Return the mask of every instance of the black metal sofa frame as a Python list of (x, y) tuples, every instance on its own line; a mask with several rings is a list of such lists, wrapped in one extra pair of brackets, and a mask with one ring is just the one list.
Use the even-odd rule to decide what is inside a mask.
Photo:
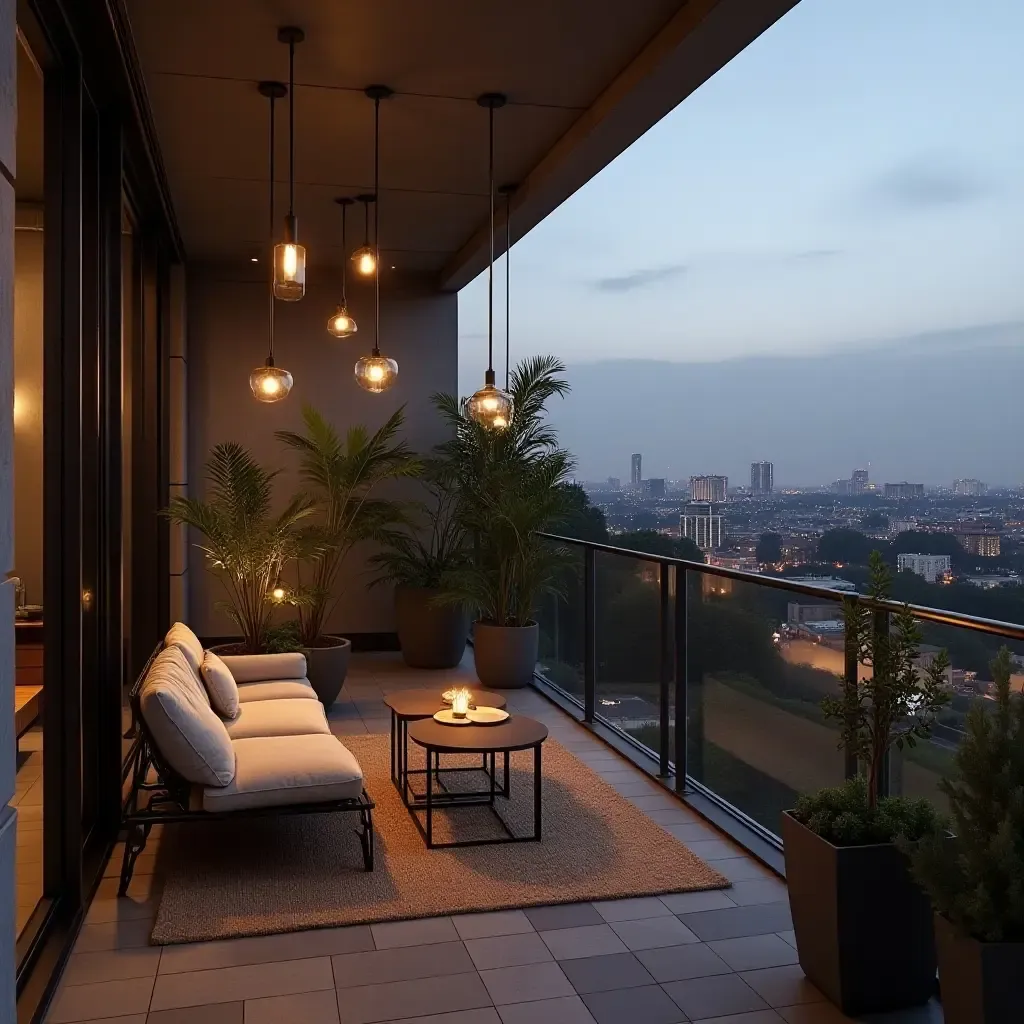
[[(359, 827), (354, 830), (360, 839), (365, 871), (372, 871), (374, 864), (374, 843), (372, 813), (375, 805), (364, 789), (358, 798), (334, 801), (219, 812), (191, 809), (190, 802), (193, 785), (170, 768), (164, 760), (141, 714), (140, 701), (141, 688), (152, 663), (163, 648), (161, 642), (150, 656), (130, 692), (132, 725), (128, 734), (133, 739), (122, 765), (122, 788), (130, 777), (131, 783), (122, 803), (121, 823), (125, 843), (118, 895), (126, 895), (138, 857), (144, 850), (152, 827), (156, 825), (318, 813), (355, 812), (359, 814)], [(147, 781), (151, 768), (155, 773), (155, 781)], [(148, 800), (141, 799), (148, 793)]]

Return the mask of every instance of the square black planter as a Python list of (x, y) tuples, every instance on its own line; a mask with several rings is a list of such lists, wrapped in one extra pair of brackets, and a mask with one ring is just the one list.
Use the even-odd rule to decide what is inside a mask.
[(905, 856), (892, 843), (840, 848), (819, 837), (786, 812), (782, 824), (788, 889), (800, 965), (808, 979), (848, 1015), (899, 1009), (926, 1003), (935, 990), (936, 962), (932, 909), (926, 894), (913, 882)]
[(946, 1024), (1019, 1024), (1024, 1018), (1024, 943), (983, 942), (960, 935), (949, 921), (940, 915), (935, 915), (935, 928), (943, 1011)]

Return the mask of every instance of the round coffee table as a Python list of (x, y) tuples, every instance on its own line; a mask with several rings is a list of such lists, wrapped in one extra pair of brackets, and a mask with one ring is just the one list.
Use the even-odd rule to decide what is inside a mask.
[[(390, 692), (384, 695), (383, 703), (391, 709), (391, 765), (392, 781), (401, 794), (407, 807), (420, 805), (414, 796), (410, 800), (409, 776), (424, 774), (424, 769), (408, 769), (408, 740), (407, 733), (410, 722), (431, 718), (437, 712), (447, 706), (439, 692), (419, 689)], [(469, 687), (474, 706), (506, 708), (506, 699), (500, 693)]]
[[(408, 737), (426, 752), (426, 792), (422, 807), (425, 812), (425, 824), (421, 821), (416, 808), (409, 808), (428, 848), (459, 847), (515, 842), (540, 841), (542, 837), (542, 746), (548, 735), (548, 728), (540, 722), (525, 716), (516, 715), (497, 725), (448, 726), (430, 719), (417, 721), (408, 727)], [(495, 796), (500, 795), (510, 800), (509, 756), (512, 751), (534, 750), (534, 831), (530, 836), (515, 836), (494, 809)], [(488, 803), (505, 832), (505, 837), (435, 843), (433, 839), (433, 810), (439, 807), (474, 806)], [(450, 792), (441, 788), (439, 761), (441, 754), (481, 754), (490, 785), (486, 792), (462, 793)], [(498, 786), (496, 778), (496, 756), (499, 752), (504, 755), (504, 785)]]

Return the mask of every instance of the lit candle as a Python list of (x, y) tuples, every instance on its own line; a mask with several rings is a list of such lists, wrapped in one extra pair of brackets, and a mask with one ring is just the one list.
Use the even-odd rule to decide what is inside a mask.
[(470, 691), (465, 688), (459, 688), (454, 691), (452, 697), (452, 709), (453, 717), (459, 719), (464, 719), (469, 709), (470, 699)]

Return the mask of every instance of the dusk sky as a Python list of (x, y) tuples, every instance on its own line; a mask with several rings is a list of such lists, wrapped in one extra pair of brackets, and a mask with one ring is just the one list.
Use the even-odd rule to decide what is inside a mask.
[[(809, 355), (923, 333), (1024, 320), (1024, 4), (1017, 0), (980, 0), (968, 6), (947, 0), (805, 0), (517, 244), (512, 251), (512, 357), (550, 351), (570, 364), (633, 357), (704, 363), (746, 357)], [(465, 393), (477, 387), (486, 361), (486, 279), (483, 275), (460, 293), (460, 386)], [(497, 348), (503, 351), (504, 267), (499, 265)], [(582, 475), (611, 473), (594, 455), (580, 451)]]

